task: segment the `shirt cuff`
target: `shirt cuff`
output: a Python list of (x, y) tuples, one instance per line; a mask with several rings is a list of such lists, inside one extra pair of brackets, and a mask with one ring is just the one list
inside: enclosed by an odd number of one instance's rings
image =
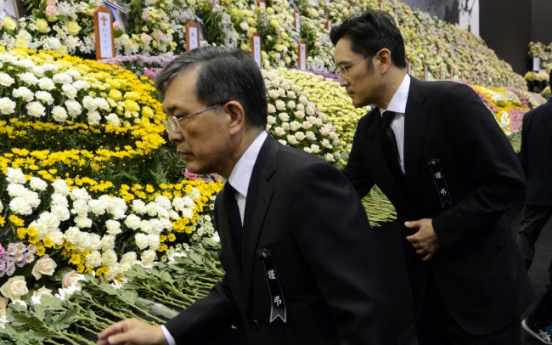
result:
[(167, 341), (169, 345), (176, 345), (176, 343), (174, 339), (167, 329), (164, 325), (161, 325), (162, 330)]

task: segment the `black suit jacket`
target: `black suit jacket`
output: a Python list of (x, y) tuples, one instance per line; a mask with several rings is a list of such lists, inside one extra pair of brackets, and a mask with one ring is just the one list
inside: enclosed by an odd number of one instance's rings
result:
[[(397, 335), (390, 276), (372, 230), (369, 226), (365, 212), (353, 187), (339, 171), (313, 155), (283, 145), (269, 136), (263, 145), (254, 168), (249, 187), (245, 211), (241, 259), (235, 251), (221, 192), (215, 202), (215, 221), (221, 240), (222, 249), (220, 259), (226, 273), (224, 279), (215, 286), (207, 297), (197, 302), (167, 324), (167, 328), (179, 344), (203, 344), (209, 336), (215, 335), (241, 319), (250, 345), (291, 344), (374, 345), (395, 344)], [(263, 261), (257, 254), (258, 249), (268, 249), (272, 251), (287, 309), (287, 322), (283, 323), (281, 318), (269, 323), (271, 303)]]
[(520, 157), (523, 169), (527, 179), (527, 187), (525, 203), (531, 205), (552, 206), (552, 103), (552, 99), (548, 102), (526, 113), (523, 118), (522, 133), (522, 141)]
[[(376, 107), (359, 121), (348, 163), (343, 171), (363, 197), (376, 183), (395, 206), (401, 222), (431, 217), (434, 229), (442, 244), (442, 250), (429, 263), (423, 263), (408, 242), (403, 241), (416, 309), (420, 315), (429, 269), (432, 273), (447, 305), (455, 320), (468, 332), (475, 335), (489, 334), (512, 322), (533, 299), (528, 278), (519, 256), (505, 212), (519, 201), (524, 191), (524, 179), (520, 164), (511, 146), (490, 112), (471, 88), (463, 84), (454, 82), (422, 82), (412, 78), (405, 112), (404, 155), (406, 190), (402, 190), (392, 177), (381, 148), (380, 133), (380, 111)], [(438, 161), (447, 186), (445, 190), (452, 201), (443, 203), (443, 187), (437, 184), (429, 163), (432, 159)], [(416, 231), (402, 227), (403, 237)]]

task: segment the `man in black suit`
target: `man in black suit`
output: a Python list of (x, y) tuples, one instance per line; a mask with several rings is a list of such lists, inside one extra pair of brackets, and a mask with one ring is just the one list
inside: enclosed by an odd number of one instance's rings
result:
[[(525, 263), (526, 269), (530, 268), (535, 252), (535, 244), (543, 228), (552, 215), (552, 99), (546, 103), (526, 113), (523, 118), (522, 129), (522, 140), (520, 158), (527, 181), (527, 188), (524, 208), (522, 214), (521, 226), (517, 238), (518, 245)], [(552, 261), (549, 268), (549, 287), (534, 310), (522, 324), (525, 330), (546, 344), (552, 344), (552, 287)], [(550, 71), (550, 80), (552, 83), (552, 71)]]
[(186, 160), (188, 170), (198, 174), (217, 173), (228, 180), (215, 202), (215, 224), (221, 240), (221, 261), (226, 273), (222, 281), (216, 284), (207, 297), (198, 301), (166, 324), (163, 328), (146, 325), (135, 320), (126, 320), (112, 326), (100, 334), (98, 344), (202, 344), (240, 322), (250, 345), (312, 344), (321, 345), (384, 345), (396, 343), (395, 310), (392, 291), (391, 278), (365, 212), (352, 185), (338, 170), (311, 154), (282, 145), (266, 133), (267, 103), (264, 81), (255, 62), (246, 51), (217, 47), (202, 47), (181, 55), (163, 69), (156, 79), (156, 87), (165, 94), (163, 107), (168, 116), (166, 124), (170, 140), (176, 143), (177, 152)]
[(524, 194), (524, 181), (522, 169), (510, 144), (491, 113), (469, 86), (455, 82), (423, 82), (409, 76), (406, 71), (405, 51), (403, 39), (391, 16), (383, 11), (367, 11), (354, 16), (332, 29), (330, 36), (335, 47), (335, 61), (341, 85), (346, 89), (356, 107), (375, 105), (373, 109), (359, 121), (345, 173), (362, 197), (377, 183), (396, 208), (400, 222), (405, 257), (414, 299), (416, 328), (420, 345), (470, 344), (501, 345), (520, 343), (519, 316), (533, 299), (531, 288), (505, 214)]

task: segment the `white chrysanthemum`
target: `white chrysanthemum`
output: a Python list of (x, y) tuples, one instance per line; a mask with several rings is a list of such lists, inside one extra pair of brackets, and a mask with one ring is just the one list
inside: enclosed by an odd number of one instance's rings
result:
[(85, 216), (87, 215), (89, 210), (88, 201), (83, 199), (78, 199), (73, 202), (73, 207), (71, 211), (74, 214), (76, 214), (80, 216)]
[(25, 176), (21, 170), (17, 168), (7, 168), (6, 175), (6, 180), (10, 183), (14, 183), (23, 184), (27, 182), (27, 180)]
[(103, 253), (101, 257), (102, 261), (103, 264), (109, 267), (111, 267), (117, 264), (117, 255), (114, 250), (110, 249), (112, 250), (107, 250)]
[(4, 115), (9, 115), (14, 113), (15, 111), (16, 103), (10, 99), (6, 97), (4, 97), (0, 99), (0, 113)]
[(9, 206), (11, 211), (16, 214), (23, 215), (29, 215), (31, 214), (33, 210), (32, 208), (23, 197), (16, 197), (11, 200)]
[(159, 248), (160, 244), (160, 239), (158, 234), (151, 234), (147, 236), (147, 241), (150, 249), (152, 250), (156, 250)]
[(11, 86), (15, 81), (11, 76), (7, 74), (2, 72), (1, 74), (0, 72), (0, 85), (5, 86)]
[(43, 67), (41, 66), (32, 66), (31, 69), (32, 73), (38, 77), (40, 77), (44, 76), (45, 71)]
[(38, 86), (43, 90), (50, 91), (56, 88), (56, 87), (55, 83), (49, 78), (47, 77), (43, 77), (39, 79)]
[(96, 110), (98, 105), (97, 99), (93, 97), (87, 96), (85, 96), (82, 101), (82, 103), (83, 107), (90, 111)]
[(106, 208), (108, 205), (100, 200), (90, 200), (88, 203), (90, 211), (95, 215), (97, 216), (105, 214)]
[(147, 267), (149, 267), (153, 265), (156, 258), (156, 256), (155, 251), (151, 250), (147, 250), (142, 252), (141, 257), (142, 264)]
[(146, 211), (149, 216), (154, 217), (158, 215), (158, 211), (161, 207), (155, 202), (151, 202), (146, 205)]
[(87, 114), (87, 118), (89, 126), (90, 125), (97, 125), (100, 123), (101, 117), (100, 113), (99, 112), (94, 110), (95, 111), (89, 111)]
[(55, 75), (52, 78), (54, 82), (60, 84), (68, 84), (73, 82), (73, 79), (69, 74), (65, 73), (59, 73)]
[(102, 110), (109, 110), (111, 107), (105, 98), (103, 98), (97, 97), (99, 98), (95, 98), (96, 102), (97, 109), (98, 108)]
[(3, 212), (4, 208), (4, 207), (1, 201), (0, 202), (0, 213)]
[[(56, 188), (56, 186), (53, 188), (57, 191), (51, 195), (52, 204), (61, 206), (68, 207), (69, 204), (66, 195), (65, 195), (61, 193), (65, 191), (62, 189), (61, 192)], [(64, 187), (59, 186), (59, 182), (58, 183), (57, 188), (63, 188)], [(65, 182), (64, 180), (56, 180), (61, 181)]]
[(90, 84), (88, 82), (80, 80), (78, 80), (73, 83), (73, 85), (74, 87), (79, 90), (86, 90), (90, 88)]
[(67, 100), (65, 103), (65, 105), (70, 116), (74, 118), (75, 118), (82, 113), (82, 107), (80, 103), (74, 100)]
[(124, 254), (123, 255), (120, 261), (121, 264), (128, 265), (132, 266), (133, 265), (137, 263), (137, 255), (135, 252), (131, 251)]
[(76, 200), (80, 199), (85, 200), (89, 200), (92, 198), (91, 197), (88, 192), (85, 188), (76, 188), (72, 190), (69, 195), (70, 196), (72, 200)]
[[(108, 207), (105, 209), (112, 215), (113, 219), (120, 219), (125, 217), (126, 216), (126, 212), (128, 208), (126, 201), (124, 199), (117, 197), (110, 197), (109, 200)], [(100, 199), (102, 200), (103, 195)]]
[(105, 223), (107, 229), (107, 233), (114, 236), (121, 233), (122, 231), (120, 222), (119, 222), (115, 220), (107, 220)]
[(142, 200), (138, 199), (134, 199), (132, 202), (132, 209), (135, 213), (139, 214), (143, 214), (147, 212), (146, 205)]
[(49, 63), (45, 63), (41, 65), (43, 66), (41, 67), (45, 70), (43, 71), (58, 72), (59, 69), (58, 68), (55, 64)]
[(97, 251), (93, 251), (87, 256), (86, 257), (85, 262), (85, 266), (87, 267), (94, 268), (99, 267), (102, 263), (102, 259), (101, 254)]
[(38, 191), (44, 191), (48, 186), (47, 182), (46, 182), (40, 178), (36, 177), (32, 177), (30, 181), (30, 186), (33, 190)]
[(44, 103), (49, 105), (53, 104), (54, 100), (54, 99), (50, 93), (45, 91), (37, 91), (35, 94), (36, 99), (43, 102)]
[(51, 212), (54, 214), (62, 221), (68, 220), (70, 217), (70, 213), (68, 208), (64, 206), (60, 205), (53, 205), (51, 208)]
[(135, 230), (139, 228), (140, 226), (141, 219), (137, 216), (135, 214), (131, 214), (129, 215), (128, 215), (124, 222), (125, 225), (131, 229)]
[(66, 97), (70, 99), (74, 99), (77, 95), (78, 94), (78, 90), (72, 85), (68, 84), (64, 84), (63, 86), (62, 84), (62, 89), (63, 93)]
[(140, 223), (140, 230), (145, 233), (148, 234), (150, 234), (152, 230), (152, 227), (150, 222), (148, 221), (150, 220), (142, 220)]
[(42, 224), (49, 230), (58, 229), (60, 225), (60, 220), (55, 214), (48, 212), (45, 212), (41, 213), (37, 221), (37, 223), (41, 223)]
[(52, 115), (54, 120), (58, 122), (65, 122), (65, 121), (68, 117), (67, 111), (63, 107), (59, 106), (56, 105), (52, 110)]
[(117, 127), (121, 125), (121, 122), (118, 116), (119, 115), (113, 114), (115, 113), (111, 113), (107, 116), (106, 117), (107, 123), (112, 126)]
[(147, 235), (142, 233), (139, 233), (135, 235), (135, 240), (137, 247), (141, 250), (143, 250), (148, 247), (148, 239)]
[(101, 250), (105, 252), (105, 251), (112, 250), (115, 246), (115, 236), (111, 235), (106, 235), (101, 238), (101, 247), (100, 245)]
[(31, 102), (34, 98), (34, 94), (31, 90), (26, 87), (22, 87), (12, 90), (12, 95), (16, 98), (20, 98), (25, 101), (27, 102)]
[(79, 215), (74, 218), (75, 225), (80, 228), (90, 228), (92, 225), (92, 220), (85, 215)]
[(27, 104), (26, 107), (28, 115), (36, 117), (41, 117), (45, 115), (46, 108), (39, 102), (35, 101), (34, 101)]

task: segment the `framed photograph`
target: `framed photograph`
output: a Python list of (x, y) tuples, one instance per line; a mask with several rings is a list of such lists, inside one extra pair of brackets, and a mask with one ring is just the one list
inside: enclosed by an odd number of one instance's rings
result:
[(25, 16), (25, 9), (24, 5), (23, 0), (0, 0), (0, 8), (3, 8), (0, 12), (0, 20), (3, 21), (5, 17), (10, 17), (19, 24), (19, 19)]
[(105, 0), (102, 4), (108, 8), (109, 8), (113, 16), (113, 22), (119, 22), (120, 26), (123, 33), (129, 33), (129, 27), (128, 23), (127, 12), (124, 7), (121, 0)]

